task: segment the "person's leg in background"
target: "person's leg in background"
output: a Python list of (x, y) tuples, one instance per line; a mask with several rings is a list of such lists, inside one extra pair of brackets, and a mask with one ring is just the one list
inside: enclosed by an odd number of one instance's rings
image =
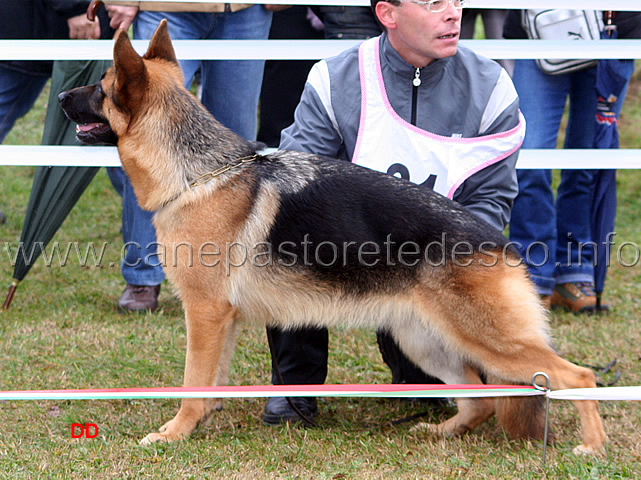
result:
[(118, 308), (121, 312), (136, 311), (155, 311), (158, 307), (158, 296), (160, 289), (160, 285), (164, 279), (164, 274), (158, 257), (155, 230), (152, 223), (153, 212), (143, 210), (138, 204), (130, 181), (122, 168), (108, 168), (107, 172), (114, 187), (122, 198), (122, 234), (124, 245), (123, 257), (121, 263), (121, 273), (127, 285), (118, 303)]
[[(592, 285), (594, 276), (592, 261), (594, 251), (588, 246), (592, 239), (591, 230), (591, 189), (595, 171), (583, 169), (570, 169), (561, 171), (561, 180), (557, 191), (556, 208), (557, 236), (557, 249), (554, 257), (557, 267), (555, 271), (555, 294), (552, 299), (552, 305), (557, 304), (559, 292), (571, 288), (568, 284), (574, 284), (580, 288), (582, 284)], [(597, 107), (597, 100), (595, 91), (596, 69), (592, 68), (569, 74), (571, 82), (569, 93), (570, 103), (564, 145), (565, 149), (584, 149), (593, 147), (596, 128), (595, 116)]]
[[(461, 24), (460, 39), (470, 39), (474, 38), (476, 22), (479, 14), (482, 17), (485, 39), (499, 39), (503, 38), (503, 27), (509, 10), (503, 9), (469, 9), (465, 8), (463, 12), (463, 16)], [(514, 66), (514, 61), (506, 59), (497, 60), (504, 68), (510, 76), (513, 74)]]
[(367, 39), (381, 34), (381, 28), (374, 15), (370, 7), (321, 6), (318, 10), (324, 25), (325, 39)]
[[(307, 328), (299, 330), (284, 332), (277, 328), (268, 328), (267, 332), (272, 358), (272, 381), (273, 385), (324, 384), (327, 375), (328, 355), (328, 341), (329, 337), (327, 328)], [(280, 397), (271, 397), (266, 403), (263, 418), (264, 424), (275, 425), (285, 421), (297, 421), (302, 419), (299, 415), (290, 405), (286, 398)], [(294, 397), (290, 399), (303, 415), (309, 419), (313, 418), (318, 412), (317, 398), (309, 397)]]
[(4, 67), (0, 62), (0, 143), (2, 143), (17, 120), (30, 111), (46, 84), (50, 76), (41, 76), (18, 71)]
[(500, 39), (503, 35), (503, 30), (508, 11), (505, 9), (485, 9), (482, 13), (482, 17), (485, 34), (485, 38), (490, 39)]
[[(152, 221), (153, 213), (142, 209), (139, 205), (128, 177), (121, 168), (109, 168), (108, 174), (116, 190), (122, 198), (122, 233), (124, 245), (124, 256), (121, 263), (121, 273), (126, 283), (126, 287), (118, 302), (118, 309), (123, 312), (155, 311), (158, 307), (158, 298), (161, 283), (164, 279), (164, 272), (157, 256), (156, 234)], [(138, 13), (133, 29), (134, 39), (150, 39), (162, 19), (170, 17), (169, 28), (170, 36), (175, 39), (198, 38), (197, 20), (207, 14), (165, 14), (161, 12), (145, 12)], [(199, 61), (181, 62), (186, 79), (186, 85), (190, 85), (194, 74), (199, 66)]]
[[(482, 13), (483, 24), (485, 32), (485, 39), (499, 39), (503, 38), (503, 31), (504, 25), (508, 12), (506, 9), (485, 9)], [(501, 59), (496, 61), (503, 66), (503, 67), (511, 77), (514, 69), (514, 60), (508, 59)]]
[[(151, 220), (153, 213), (142, 210), (138, 204), (127, 176), (122, 172), (110, 171), (110, 178), (123, 198), (123, 239), (127, 247), (121, 268), (127, 286), (118, 304), (120, 311), (154, 311), (158, 306), (157, 299), (164, 273), (156, 255), (156, 234)], [(185, 87), (190, 88), (195, 72), (201, 69), (203, 89), (203, 103), (222, 123), (251, 141), (256, 137), (256, 110), (262, 77), (263, 61), (213, 62), (202, 62), (198, 60), (180, 61), (185, 79)], [(169, 21), (169, 33), (172, 39), (239, 38), (267, 38), (271, 16), (261, 4), (234, 13), (186, 13), (140, 12), (134, 22), (134, 39), (150, 39), (161, 20), (166, 17)], [(207, 68), (216, 63), (220, 73), (215, 73), (215, 67)], [(228, 63), (237, 65), (237, 70), (232, 67)]]
[[(521, 169), (517, 171), (519, 185), (519, 193), (515, 200), (510, 220), (510, 240), (515, 243), (525, 259), (531, 276), (547, 307), (555, 285), (554, 273), (555, 269), (556, 236), (556, 218), (553, 192), (551, 186), (552, 176), (550, 170), (542, 169), (525, 170)], [(513, 80), (520, 99), (520, 107), (528, 126), (522, 148), (551, 149), (556, 148), (558, 133), (570, 85), (568, 75), (552, 76), (542, 73), (534, 60), (516, 60)]]
[[(202, 102), (218, 121), (245, 139), (252, 141), (257, 137), (257, 113), (265, 60), (226, 60), (224, 61), (205, 61), (201, 63), (202, 83)], [(256, 5), (234, 12), (213, 14), (212, 25), (206, 38), (213, 39), (267, 39), (271, 24), (272, 12), (266, 10), (263, 5)]]
[(482, 9), (465, 8), (463, 10), (463, 14), (461, 22), (460, 35), (460, 39), (470, 39), (474, 38), (476, 23), (478, 15), (482, 13)]
[[(284, 384), (324, 384), (327, 375), (328, 345), (329, 334), (326, 328), (306, 328), (284, 331), (277, 328), (268, 328), (267, 334), (270, 339), (272, 359), (272, 382), (279, 385), (282, 379)], [(364, 39), (378, 35), (382, 32), (369, 7), (338, 7), (322, 6), (315, 9), (323, 22), (325, 39)], [(301, 419), (297, 412), (291, 407), (285, 398), (273, 397), (266, 403), (263, 422), (272, 425), (285, 421), (296, 421)], [(313, 418), (318, 411), (316, 398), (301, 397), (290, 399), (306, 418)]]
[[(607, 259), (595, 259), (594, 255), (595, 249), (591, 246), (592, 238), (592, 220), (591, 199), (598, 170), (567, 170), (562, 172), (557, 198), (557, 226), (558, 234), (556, 282), (555, 292), (552, 298), (552, 307), (561, 307), (576, 312), (592, 312), (596, 307), (596, 295), (594, 289), (594, 261), (607, 261)], [(596, 131), (595, 115), (597, 107), (594, 85), (596, 80), (597, 68), (573, 73), (573, 87), (570, 94), (570, 112), (567, 129), (565, 148), (593, 148)], [(614, 113), (619, 116), (626, 96), (628, 83), (626, 82), (616, 101), (612, 106)], [(623, 76), (628, 82), (634, 71), (634, 63), (630, 61), (622, 61), (619, 65)], [(601, 305), (603, 309), (607, 310), (607, 305)]]
[[(163, 18), (168, 20), (168, 31), (172, 40), (197, 40), (205, 38), (211, 22), (211, 17), (213, 14), (198, 12), (159, 12), (143, 11), (138, 14), (133, 24), (133, 35), (134, 39), (150, 39)], [(185, 87), (189, 89), (193, 81), (195, 73), (200, 68), (201, 60), (179, 60), (185, 81)]]
[[(4, 66), (0, 62), (0, 143), (2, 143), (17, 120), (23, 116), (31, 109), (47, 82), (49, 77), (36, 75), (18, 71)], [(0, 226), (6, 222), (6, 218), (4, 213), (0, 210)]]
[[(257, 140), (264, 143), (269, 147), (278, 147), (280, 140), (280, 132), (293, 122), (295, 108), (298, 104), (310, 69), (317, 62), (314, 60), (268, 60), (265, 64), (265, 68), (261, 90), (259, 124)], [(315, 25), (320, 22), (315, 16), (309, 7), (294, 6), (281, 11), (274, 12), (269, 37), (271, 39), (321, 39), (325, 37), (321, 25)]]

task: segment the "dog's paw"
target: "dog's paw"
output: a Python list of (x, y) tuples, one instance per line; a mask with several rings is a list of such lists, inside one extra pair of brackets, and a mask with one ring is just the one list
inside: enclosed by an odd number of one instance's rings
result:
[(573, 449), (573, 453), (578, 456), (592, 456), (597, 455), (604, 452), (604, 447), (596, 448), (582, 444)]
[(182, 439), (184, 435), (175, 433), (176, 430), (173, 426), (175, 422), (175, 418), (166, 423), (160, 428), (158, 433), (150, 433), (140, 441), (140, 445), (149, 445), (153, 443), (178, 441)]
[(165, 442), (167, 441), (165, 437), (161, 434), (159, 433), (150, 433), (142, 439), (139, 442), (140, 445), (149, 445), (153, 443), (161, 442)]
[(158, 443), (162, 442), (167, 443), (181, 440), (183, 437), (182, 435), (178, 436), (170, 435), (163, 433), (151, 433), (147, 435), (147, 436), (140, 440), (139, 445), (150, 445), (154, 443)]

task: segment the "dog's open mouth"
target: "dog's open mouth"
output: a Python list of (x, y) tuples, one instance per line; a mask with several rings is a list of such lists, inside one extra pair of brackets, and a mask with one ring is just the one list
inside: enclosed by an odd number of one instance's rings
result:
[(76, 135), (79, 141), (86, 144), (105, 143), (115, 145), (117, 142), (117, 137), (108, 124), (97, 122), (90, 123), (76, 124)]
[(86, 124), (80, 124), (76, 125), (76, 134), (80, 135), (81, 134), (101, 135), (112, 129), (106, 124), (102, 123), (88, 123)]

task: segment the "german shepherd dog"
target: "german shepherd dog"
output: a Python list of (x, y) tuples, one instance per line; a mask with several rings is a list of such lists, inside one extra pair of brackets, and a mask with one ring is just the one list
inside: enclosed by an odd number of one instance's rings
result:
[[(77, 138), (87, 144), (116, 141), (120, 157), (142, 208), (155, 212), (154, 223), (159, 243), (165, 246), (165, 273), (183, 304), (186, 321), (187, 343), (184, 386), (225, 385), (238, 323), (248, 321), (286, 328), (309, 326), (357, 326), (387, 329), (407, 356), (422, 369), (448, 383), (490, 383), (529, 384), (535, 372), (547, 372), (552, 389), (596, 387), (594, 373), (560, 358), (553, 348), (545, 312), (517, 252), (513, 251), (504, 237), (460, 205), (426, 188), (346, 162), (298, 152), (280, 151), (262, 157), (255, 146), (226, 129), (183, 87), (183, 78), (164, 20), (156, 31), (143, 58), (135, 52), (125, 32), (119, 32), (115, 38), (114, 63), (97, 84), (63, 92), (58, 97), (67, 116), (78, 125)], [(422, 427), (442, 435), (455, 435), (470, 431), (495, 413), (506, 431), (518, 437), (542, 437), (541, 397), (489, 399), (457, 399), (458, 413), (440, 424)], [(183, 399), (178, 414), (155, 433), (150, 433), (141, 442), (174, 441), (190, 434), (221, 405), (214, 399)], [(575, 453), (596, 453), (603, 449), (606, 441), (596, 401), (575, 401), (582, 427), (583, 442)], [(206, 261), (194, 261), (196, 250), (207, 253)]]

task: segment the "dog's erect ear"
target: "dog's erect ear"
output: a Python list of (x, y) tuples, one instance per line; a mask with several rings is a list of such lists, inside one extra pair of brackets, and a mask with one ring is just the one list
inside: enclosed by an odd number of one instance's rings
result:
[(143, 61), (139, 54), (135, 51), (131, 43), (127, 34), (124, 30), (119, 30), (116, 35), (114, 50), (114, 64), (116, 75), (116, 84), (117, 94), (123, 107), (134, 104), (133, 100), (138, 98), (143, 95), (146, 83), (146, 69)]
[(151, 59), (162, 59), (177, 64), (178, 63), (168, 30), (168, 23), (166, 19), (163, 19), (157, 28), (149, 44), (148, 49), (143, 58), (148, 60)]

